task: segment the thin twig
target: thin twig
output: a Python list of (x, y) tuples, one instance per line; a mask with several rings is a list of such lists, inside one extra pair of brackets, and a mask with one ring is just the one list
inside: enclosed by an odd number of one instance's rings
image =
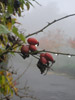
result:
[[(75, 54), (68, 53), (60, 52), (55, 52), (47, 50), (43, 49), (45, 50), (38, 50), (36, 53), (38, 53), (36, 55), (41, 53), (42, 52), (48, 52), (53, 54), (62, 55), (69, 56), (67, 55), (74, 56), (75, 56)], [(29, 52), (29, 54), (38, 59), (39, 58), (34, 55), (35, 53), (35, 52)], [(20, 54), (22, 52), (18, 51), (11, 51), (11, 50), (8, 52), (19, 53)]]
[(28, 65), (28, 67), (26, 67), (22, 74), (21, 74), (17, 77), (18, 78), (13, 81), (14, 82), (20, 79), (28, 69), (30, 67), (31, 61)]
[(42, 51), (47, 52), (54, 54), (60, 55), (64, 55), (69, 56), (70, 55), (71, 56), (75, 56), (75, 54), (67, 53), (60, 52), (56, 52), (44, 50)]
[(55, 20), (49, 23), (41, 29), (37, 31), (26, 36), (26, 38), (27, 38), (33, 35), (37, 34), (41, 32), (43, 32), (43, 30), (44, 30), (51, 25), (59, 21), (67, 18), (73, 16), (75, 16), (75, 14), (71, 14), (66, 16), (65, 16)]

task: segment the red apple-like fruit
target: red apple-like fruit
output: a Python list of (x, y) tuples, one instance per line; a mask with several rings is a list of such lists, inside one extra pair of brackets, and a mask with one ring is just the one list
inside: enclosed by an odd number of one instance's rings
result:
[(39, 45), (38, 39), (37, 41), (35, 38), (28, 38), (27, 42), (32, 45), (37, 45), (35, 44)]
[(27, 45), (22, 45), (21, 49), (21, 53), (24, 54), (28, 54), (29, 52), (29, 46)]
[(55, 61), (50, 53), (45, 53), (45, 58), (49, 61), (53, 62), (54, 64)]
[(31, 52), (37, 51), (37, 49), (35, 45), (30, 45), (29, 48), (29, 50), (33, 51)]
[(40, 60), (41, 63), (43, 64), (47, 64), (47, 59), (45, 57), (41, 57)]

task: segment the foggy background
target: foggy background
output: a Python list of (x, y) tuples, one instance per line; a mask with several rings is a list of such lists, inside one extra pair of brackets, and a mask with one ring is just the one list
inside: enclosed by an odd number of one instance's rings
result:
[[(64, 16), (71, 14), (75, 12), (75, 5), (74, 7), (75, 1), (73, 0), (65, 0), (67, 1), (63, 0), (64, 1), (60, 0), (38, 0), (38, 2), (42, 5), (40, 6), (35, 3), (34, 4), (35, 8), (31, 7), (32, 8), (28, 11), (23, 12), (22, 17), (17, 20), (21, 23), (22, 23), (22, 25), (18, 27), (22, 30), (23, 30), (25, 35), (30, 34), (39, 30), (49, 23), (50, 22), (55, 21), (53, 20), (58, 19)], [(38, 48), (40, 50), (44, 49), (52, 51), (68, 53), (75, 54), (75, 16), (73, 16), (55, 23), (47, 28), (42, 32), (36, 35), (35, 35), (31, 37), (35, 37), (39, 40), (40, 44)], [(54, 71), (58, 71), (63, 73), (64, 72), (75, 75), (74, 72), (75, 74), (75, 65), (74, 61), (75, 57), (68, 58), (68, 56), (63, 56), (61, 55), (57, 56), (53, 55), (55, 60), (56, 60), (56, 62), (53, 68), (56, 70)]]
[[(52, 54), (56, 62), (53, 66), (54, 71), (50, 71), (46, 76), (41, 75), (39, 70), (36, 65), (37, 64), (37, 60), (31, 57), (29, 59), (23, 60), (18, 54), (16, 57), (12, 57), (10, 60), (9, 65), (11, 64), (16, 67), (14, 68), (18, 70), (18, 75), (23, 72), (23, 71), (28, 65), (29, 63), (29, 67), (27, 71), (20, 80), (19, 83), (21, 83), (21, 86), (23, 86), (25, 82), (25, 80), (27, 80), (31, 90), (35, 91), (31, 93), (33, 93), (37, 98), (40, 98), (40, 100), (75, 100), (75, 61), (75, 57), (70, 57), (61, 55), (55, 56), (57, 55)], [(42, 28), (50, 22), (55, 21), (53, 20), (58, 19), (69, 14), (75, 13), (75, 0), (36, 0), (42, 5), (40, 6), (35, 3), (34, 4), (35, 7), (33, 9), (33, 7), (28, 11), (23, 12), (22, 17), (18, 18), (18, 20), (22, 25), (18, 27), (24, 32), (25, 35), (30, 34), (41, 29)], [(37, 35), (32, 36), (32, 37), (36, 37), (39, 40), (40, 44), (38, 48), (40, 50), (44, 49), (52, 51), (68, 53), (72, 53), (75, 54), (75, 16), (73, 16), (55, 23), (47, 28), (42, 32)], [(30, 99), (26, 99), (24, 100), (28, 100)]]

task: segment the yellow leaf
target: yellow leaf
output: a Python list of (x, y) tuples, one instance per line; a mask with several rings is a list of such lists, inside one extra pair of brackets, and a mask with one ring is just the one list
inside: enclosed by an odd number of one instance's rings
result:
[(4, 48), (4, 44), (1, 43), (2, 47), (3, 48)]
[(7, 94), (11, 93), (10, 92), (10, 88), (11, 87), (7, 86)]
[(10, 81), (10, 80), (8, 76), (6, 77), (8, 81), (9, 83)]
[(12, 24), (13, 23), (9, 22), (7, 24), (8, 29), (11, 30), (12, 26)]
[(13, 96), (13, 90), (11, 88), (10, 93), (11, 91), (11, 96)]
[(14, 79), (11, 77), (9, 77), (10, 81), (12, 81)]
[(12, 82), (9, 82), (9, 84), (13, 89), (14, 85)]
[(6, 76), (2, 75), (2, 85), (4, 85), (6, 81), (5, 77)]
[(17, 95), (18, 90), (15, 86), (14, 89), (14, 90)]
[(4, 71), (0, 71), (0, 75), (4, 75)]
[(18, 44), (17, 44), (12, 47), (15, 49), (12, 49), (16, 51)]
[(6, 84), (5, 87), (6, 94), (9, 94), (10, 92), (10, 88), (8, 84)]
[(15, 21), (18, 19), (14, 18), (12, 19)]
[(7, 76), (11, 76), (13, 74), (7, 71), (6, 74)]

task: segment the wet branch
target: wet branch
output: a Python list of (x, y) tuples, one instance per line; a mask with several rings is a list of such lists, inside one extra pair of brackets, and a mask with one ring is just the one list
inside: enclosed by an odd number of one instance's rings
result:
[[(36, 55), (41, 53), (42, 52), (48, 52), (53, 54), (62, 55), (69, 56), (67, 55), (74, 56), (75, 56), (75, 54), (68, 53), (60, 52), (56, 52), (50, 51), (43, 49), (45, 50), (36, 51), (37, 54)], [(38, 59), (39, 58), (34, 56), (35, 52), (30, 52), (29, 54)], [(8, 52), (18, 53), (22, 53), (19, 51), (10, 51)]]

